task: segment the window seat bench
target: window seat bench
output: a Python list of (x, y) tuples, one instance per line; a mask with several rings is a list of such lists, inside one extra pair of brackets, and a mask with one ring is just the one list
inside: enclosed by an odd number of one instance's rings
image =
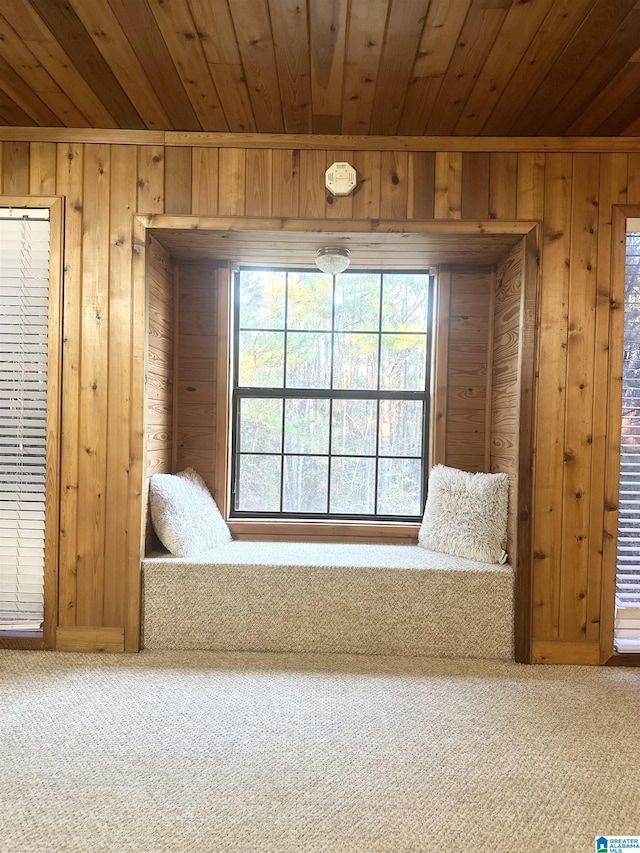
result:
[(513, 569), (508, 565), (487, 564), (427, 551), (414, 545), (235, 541), (193, 559), (155, 553), (143, 559), (143, 644), (145, 648), (302, 652), (511, 659), (513, 655)]

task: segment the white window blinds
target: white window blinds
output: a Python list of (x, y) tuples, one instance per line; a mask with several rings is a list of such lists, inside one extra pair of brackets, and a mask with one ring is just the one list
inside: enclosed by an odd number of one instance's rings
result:
[(640, 233), (627, 233), (626, 276), (625, 280), (623, 385), (618, 537), (616, 591), (615, 634), (615, 652), (620, 653), (640, 652)]
[(44, 550), (47, 400), (49, 257), (49, 209), (32, 209), (0, 208), (0, 630), (38, 630), (43, 623)]

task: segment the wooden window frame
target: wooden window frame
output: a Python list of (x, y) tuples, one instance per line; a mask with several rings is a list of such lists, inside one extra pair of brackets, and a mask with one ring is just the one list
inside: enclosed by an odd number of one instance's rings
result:
[[(424, 505), (428, 472), (432, 463), (430, 446), (432, 425), (430, 388), (433, 359), (434, 297), (436, 275), (433, 269), (400, 270), (371, 268), (356, 270), (354, 274), (375, 275), (379, 278), (379, 298), (382, 299), (384, 275), (418, 275), (426, 278), (427, 329), (421, 335), (425, 341), (425, 377), (422, 389), (408, 391), (379, 388), (362, 390), (325, 387), (310, 389), (289, 386), (285, 379), (283, 387), (276, 389), (251, 388), (240, 383), (237, 373), (240, 354), (240, 342), (237, 336), (240, 319), (237, 312), (242, 271), (248, 267), (241, 267), (232, 276), (231, 288), (234, 295), (233, 340), (233, 368), (230, 376), (233, 414), (230, 438), (236, 458), (232, 458), (231, 475), (232, 498), (226, 522), (252, 519), (253, 513), (233, 507), (234, 478), (237, 489), (239, 446), (233, 423), (240, 418), (239, 400), (245, 397), (263, 396), (268, 399), (285, 400), (288, 392), (325, 401), (337, 399), (355, 399), (360, 394), (367, 394), (367, 401), (403, 400), (421, 403), (423, 427), (420, 460), (421, 467), (420, 502), (422, 509), (408, 518), (393, 518), (384, 513), (372, 513), (363, 518), (352, 518), (346, 513), (332, 513), (328, 508), (329, 493), (325, 512), (310, 513), (308, 518), (295, 517), (296, 513), (288, 512), (283, 508), (279, 511), (257, 513), (261, 521), (269, 523), (292, 522), (350, 523), (356, 526), (366, 522), (377, 526), (389, 524), (404, 524), (419, 525)], [(264, 271), (292, 274), (306, 271), (292, 265), (264, 265)], [(382, 341), (389, 332), (384, 330), (381, 313), (378, 317), (378, 327), (372, 331)], [(339, 329), (332, 328), (324, 333), (331, 336), (333, 346), (340, 333)], [(370, 457), (377, 465), (384, 454), (379, 452), (376, 443), (376, 450)], [(287, 320), (283, 319), (283, 333), (294, 331), (290, 328)], [(329, 448), (326, 455), (330, 460), (340, 457)], [(332, 276), (332, 302), (334, 297), (335, 276)], [(288, 454), (283, 444), (282, 452), (285, 458)]]
[(58, 618), (58, 595), (60, 504), (60, 454), (62, 343), (63, 251), (64, 198), (55, 196), (24, 196), (0, 195), (0, 206), (7, 207), (49, 209), (50, 228), (48, 350), (48, 379), (45, 518), (44, 579), (44, 623), (41, 638), (19, 631), (3, 633), (0, 637), (0, 648), (27, 649), (52, 649), (56, 647), (56, 633)]
[(608, 413), (605, 467), (605, 495), (603, 513), (602, 576), (600, 634), (600, 664), (612, 666), (640, 666), (640, 654), (620, 654), (615, 652), (614, 641), (615, 599), (617, 564), (618, 516), (622, 415), (622, 371), (624, 340), (624, 320), (627, 219), (640, 218), (640, 205), (614, 205), (612, 211), (612, 235), (611, 274), (609, 296), (609, 349), (607, 409)]
[[(343, 521), (332, 519), (295, 521), (288, 519), (230, 518), (232, 449), (231, 433), (232, 427), (233, 312), (233, 281), (234, 265), (221, 263), (217, 267), (215, 273), (218, 296), (218, 315), (217, 336), (218, 340), (216, 381), (218, 390), (216, 409), (216, 456), (214, 490), (222, 513), (234, 537), (238, 539), (272, 541), (301, 541), (371, 543), (390, 544), (416, 544), (420, 524), (411, 522)], [(430, 415), (430, 429), (433, 430), (433, 411)]]

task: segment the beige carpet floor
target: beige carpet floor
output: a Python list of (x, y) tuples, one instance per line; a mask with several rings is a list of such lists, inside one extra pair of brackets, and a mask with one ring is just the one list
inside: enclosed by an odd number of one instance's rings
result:
[(411, 851), (519, 853), (592, 853), (596, 834), (640, 834), (640, 670), (614, 668), (524, 667), (510, 662), (162, 651), (132, 656), (0, 652), (0, 850), (4, 853), (130, 853), (330, 851), (337, 853), (403, 853)]

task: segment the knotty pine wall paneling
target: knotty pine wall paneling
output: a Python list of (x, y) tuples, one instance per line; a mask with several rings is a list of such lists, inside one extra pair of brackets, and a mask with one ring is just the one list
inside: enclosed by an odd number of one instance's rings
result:
[(301, 152), (297, 149), (272, 150), (272, 216), (294, 218), (298, 216), (299, 210), (300, 180), (300, 162)]
[[(125, 648), (135, 649), (139, 624), (139, 541), (141, 525), (144, 392), (141, 343), (145, 338), (144, 294), (138, 293), (129, 270), (138, 268), (141, 248), (125, 225), (134, 196), (137, 213), (162, 213), (168, 207), (211, 215), (245, 216), (246, 210), (271, 208), (271, 216), (327, 218), (322, 175), (332, 145), (325, 150), (282, 148), (257, 156), (240, 147), (184, 146), (191, 156), (170, 154), (158, 141), (126, 147), (136, 155), (116, 152), (110, 141), (130, 141), (104, 130), (97, 143), (70, 141), (53, 128), (50, 136), (16, 144), (5, 136), (0, 154), (0, 179), (3, 192), (54, 192), (65, 198), (64, 352), (62, 406), (60, 585), (60, 626), (82, 629), (83, 648), (105, 645), (104, 629), (124, 632)], [(487, 156), (470, 158), (445, 138), (436, 153), (406, 150), (402, 156), (359, 150), (356, 138), (351, 146), (360, 181), (348, 217), (373, 220), (392, 209), (396, 217), (453, 220), (486, 212), (498, 222), (514, 217), (542, 221), (540, 254), (541, 286), (538, 325), (533, 518), (533, 659), (562, 662), (598, 660), (601, 603), (605, 436), (600, 407), (607, 386), (611, 203), (640, 203), (640, 154), (619, 154), (590, 143), (592, 154), (569, 142), (562, 153), (545, 153), (539, 145), (518, 150), (502, 142)], [(126, 536), (126, 560), (106, 542), (119, 534)], [(123, 417), (130, 440), (119, 443), (114, 421)], [(248, 192), (248, 177), (265, 167), (270, 171)], [(108, 495), (124, 493), (126, 479), (126, 506), (117, 508)], [(126, 365), (131, 374), (118, 385), (113, 376)]]
[(597, 297), (598, 197), (600, 156), (592, 154), (575, 154), (573, 158), (573, 182), (571, 228), (571, 256), (569, 272), (566, 405), (564, 423), (564, 472), (562, 517), (563, 527), (560, 584), (561, 605), (559, 623), (559, 635), (573, 641), (586, 638), (589, 542), (589, 506), (594, 408), (593, 390), (595, 361), (595, 322)]
[(166, 473), (172, 469), (173, 420), (174, 416), (174, 345), (175, 335), (174, 312), (174, 262), (167, 251), (154, 237), (150, 237), (147, 249), (147, 291), (148, 337), (146, 385), (147, 389), (147, 474)]
[[(133, 214), (136, 209), (137, 158), (135, 149), (125, 145), (113, 145), (111, 149), (111, 196), (118, 199), (120, 203), (110, 205), (109, 284), (109, 339), (107, 427), (107, 473), (109, 480), (106, 495), (105, 518), (106, 531), (105, 554), (105, 568), (111, 581), (105, 599), (104, 623), (110, 627), (122, 627), (124, 616), (121, 590), (125, 587), (128, 548), (133, 547), (126, 513), (130, 501), (130, 491), (132, 482), (130, 461), (136, 452), (141, 454), (131, 436), (131, 418), (121, 416), (131, 408), (133, 368), (129, 339), (122, 334), (122, 329), (132, 329), (133, 305), (131, 297), (131, 248), (133, 233)], [(126, 535), (113, 535), (112, 531), (126, 531)], [(137, 528), (134, 537), (140, 537)]]
[(29, 143), (19, 141), (3, 142), (3, 192), (9, 195), (24, 195), (30, 193), (30, 147)]
[(77, 516), (79, 499), (78, 476), (78, 436), (80, 396), (79, 388), (80, 340), (82, 324), (82, 297), (83, 170), (84, 146), (75, 144), (58, 145), (56, 193), (65, 199), (63, 333), (63, 365), (61, 415), (62, 422), (61, 465), (60, 545), (59, 564), (59, 627), (76, 626)]
[[(175, 273), (173, 260), (161, 244), (151, 235), (146, 251), (148, 338), (146, 380), (146, 472), (145, 493), (148, 488), (150, 477), (157, 473), (172, 473), (174, 460), (175, 374), (176, 339), (175, 320)], [(145, 536), (147, 552), (159, 545), (152, 529), (147, 500), (147, 514)]]
[(563, 539), (562, 519), (567, 369), (567, 325), (571, 238), (570, 240), (573, 159), (571, 154), (551, 154), (546, 157), (544, 180), (544, 241), (542, 253), (542, 289), (538, 323), (539, 341), (537, 408), (537, 435), (534, 510), (535, 539), (533, 574), (533, 635), (548, 640), (559, 640), (561, 554)]
[(517, 516), (516, 498), (517, 494), (519, 461), (520, 369), (520, 349), (524, 264), (524, 241), (520, 241), (498, 267), (495, 279), (495, 304), (493, 322), (493, 363), (490, 398), (491, 414), (490, 445), (490, 472), (506, 472), (509, 476), (509, 500), (507, 534), (507, 549), (510, 561), (515, 565), (516, 556)]
[[(602, 626), (601, 661), (606, 660), (613, 650), (613, 625), (609, 623), (609, 614), (613, 614), (614, 595), (609, 592), (609, 583), (604, 583), (600, 568), (604, 560), (605, 540), (610, 536), (610, 530), (605, 537), (605, 527), (614, 502), (608, 499), (605, 481), (607, 456), (612, 450), (608, 437), (620, 433), (608, 429), (608, 410), (616, 404), (613, 389), (609, 389), (608, 382), (612, 366), (609, 362), (610, 354), (610, 334), (612, 342), (623, 340), (614, 324), (617, 320), (610, 324), (610, 306), (621, 301), (617, 294), (621, 291), (623, 281), (614, 289), (612, 281), (612, 254), (609, 250), (612, 245), (612, 206), (626, 204), (629, 158), (624, 153), (600, 156), (598, 215), (598, 235), (595, 334), (595, 357), (593, 389), (594, 411), (592, 438), (589, 536), (589, 556), (588, 573), (590, 593), (587, 602), (586, 634), (589, 641), (598, 641)], [(601, 602), (596, 599), (596, 589), (601, 587), (600, 598), (606, 594), (607, 600)], [(604, 492), (605, 522), (602, 523), (602, 496)], [(613, 401), (607, 406), (601, 403), (608, 398)], [(614, 312), (614, 316), (621, 316), (623, 312)]]
[(487, 470), (485, 450), (488, 442), (487, 427), (487, 407), (491, 392), (488, 383), (491, 295), (494, 273), (492, 266), (475, 267), (450, 265), (450, 284), (446, 392), (445, 464), (468, 471), (478, 472)]
[(217, 317), (218, 297), (215, 278), (215, 265), (209, 262), (193, 263), (182, 260), (177, 262), (177, 327), (178, 331), (176, 417), (176, 451), (174, 468), (177, 472), (191, 466), (201, 475), (211, 490), (215, 489), (215, 478), (217, 363)]
[(104, 625), (104, 596), (110, 592), (105, 583), (107, 444), (108, 384), (108, 350), (111, 307), (109, 289), (109, 242), (102, 235), (109, 235), (111, 164), (111, 145), (86, 145), (84, 150), (82, 262), (82, 331), (80, 340), (78, 436), (78, 494), (93, 496), (90, 502), (79, 502), (77, 538), (76, 615), (77, 624), (84, 626)]

